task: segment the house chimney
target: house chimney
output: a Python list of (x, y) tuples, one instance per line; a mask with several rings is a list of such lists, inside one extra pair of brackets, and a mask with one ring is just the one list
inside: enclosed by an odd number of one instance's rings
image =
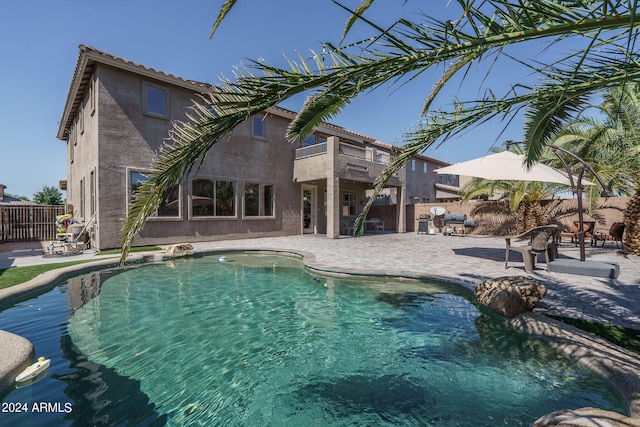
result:
[(4, 198), (4, 191), (6, 187), (4, 184), (0, 184), (0, 200), (1, 202)]

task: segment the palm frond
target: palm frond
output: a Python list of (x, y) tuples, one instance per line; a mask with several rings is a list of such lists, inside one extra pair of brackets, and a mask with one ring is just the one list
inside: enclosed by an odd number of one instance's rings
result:
[[(621, 83), (640, 79), (640, 65), (633, 50), (638, 24), (635, 14), (638, 1), (611, 0), (606, 2), (545, 0), (522, 2), (503, 0), (476, 3), (468, 0), (457, 0), (461, 12), (455, 20), (436, 20), (431, 17), (417, 24), (401, 18), (387, 29), (382, 29), (367, 21), (364, 15), (373, 2), (367, 0), (352, 13), (352, 18), (366, 21), (379, 34), (338, 48), (325, 43), (325, 51), (309, 60), (298, 59), (299, 63), (290, 62), (287, 69), (257, 61), (237, 70), (234, 81), (224, 81), (207, 102), (218, 112), (212, 117), (202, 114), (202, 107), (196, 105), (188, 123), (177, 123), (159, 158), (154, 163), (151, 183), (144, 185), (129, 214), (122, 237), (123, 256), (148, 216), (154, 212), (161, 200), (161, 195), (203, 161), (209, 149), (242, 121), (300, 93), (312, 93), (288, 131), (288, 139), (294, 140), (304, 136), (318, 123), (334, 116), (356, 96), (390, 82), (406, 82), (438, 64), (450, 64), (447, 72), (434, 87), (425, 104), (430, 108), (431, 102), (444, 86), (469, 65), (491, 56), (508, 58), (505, 48), (534, 40), (546, 40), (554, 44), (569, 37), (589, 40), (587, 47), (550, 67), (540, 64), (531, 69), (547, 79), (533, 87), (512, 84), (507, 93), (499, 95), (489, 90), (481, 99), (456, 102), (450, 111), (424, 111), (425, 117), (416, 130), (408, 133), (406, 142), (376, 183), (376, 194), (383, 188), (388, 179), (412, 157), (435, 143), (441, 143), (469, 128), (496, 117), (507, 120), (516, 112), (529, 107), (529, 158), (532, 162), (542, 151), (536, 148), (591, 93)], [(235, 4), (235, 0), (226, 0), (214, 24), (213, 33)], [(361, 231), (362, 221), (373, 201), (372, 196), (356, 226)]]
[(209, 38), (211, 39), (214, 35), (220, 25), (225, 18), (229, 13), (232, 8), (237, 2), (237, 0), (225, 0), (211, 30)]

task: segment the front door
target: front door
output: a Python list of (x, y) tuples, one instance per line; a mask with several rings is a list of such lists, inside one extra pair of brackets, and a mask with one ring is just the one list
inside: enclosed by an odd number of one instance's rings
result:
[(303, 233), (308, 233), (313, 234), (317, 233), (317, 215), (316, 186), (302, 186), (302, 205)]

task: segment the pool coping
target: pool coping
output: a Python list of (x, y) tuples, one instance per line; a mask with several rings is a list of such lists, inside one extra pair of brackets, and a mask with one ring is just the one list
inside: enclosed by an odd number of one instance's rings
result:
[[(594, 335), (535, 312), (520, 314), (512, 319), (507, 319), (513, 326), (543, 339), (569, 358), (577, 361), (603, 377), (621, 396), (634, 422), (640, 419), (640, 362), (636, 354)], [(299, 258), (305, 268), (325, 274), (336, 276), (364, 276), (386, 278), (401, 278), (419, 280), (436, 280), (459, 286), (469, 291), (473, 291), (477, 283), (444, 276), (419, 274), (410, 271), (387, 274), (383, 271), (374, 269), (366, 271), (355, 269), (337, 268), (317, 262), (315, 254), (304, 251), (278, 248), (260, 249), (253, 247), (226, 248), (196, 251), (194, 256), (203, 256), (224, 253), (243, 252), (292, 256)], [(92, 261), (48, 271), (27, 282), (4, 289), (0, 289), (0, 305), (32, 296), (47, 289), (70, 277), (100, 269), (113, 268), (119, 266), (119, 258), (112, 257), (102, 260)], [(14, 344), (18, 346), (0, 359), (0, 396), (13, 385), (13, 378), (33, 361), (35, 354), (32, 347), (29, 352), (29, 341), (16, 335), (0, 330), (0, 348), (11, 348)], [(162, 262), (175, 258), (156, 251), (133, 254), (128, 257), (125, 265)]]

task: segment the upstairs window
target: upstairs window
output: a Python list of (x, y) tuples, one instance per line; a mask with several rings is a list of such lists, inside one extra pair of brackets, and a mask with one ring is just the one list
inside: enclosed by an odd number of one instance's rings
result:
[(443, 174), (439, 174), (438, 177), (438, 183), (446, 185), (455, 186), (457, 185), (456, 180), (457, 182), (457, 175)]
[(97, 96), (96, 89), (96, 82), (93, 78), (90, 82), (89, 96), (90, 100), (90, 115), (94, 115), (96, 107), (96, 100)]
[(167, 92), (163, 89), (155, 86), (145, 85), (144, 90), (144, 112), (147, 114), (160, 117), (167, 117)]
[(251, 126), (252, 136), (256, 138), (262, 139), (266, 139), (266, 117), (260, 115), (252, 117)]
[(316, 134), (314, 133), (312, 133), (308, 135), (307, 136), (303, 141), (302, 144), (303, 147), (311, 146), (316, 144)]

